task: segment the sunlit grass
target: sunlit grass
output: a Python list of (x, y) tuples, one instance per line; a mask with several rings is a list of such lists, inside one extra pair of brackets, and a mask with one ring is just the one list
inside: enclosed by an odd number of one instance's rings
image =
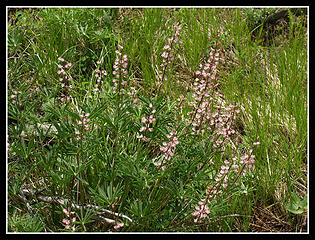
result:
[[(17, 19), (8, 25), (8, 67), (7, 71), (8, 129), (8, 201), (9, 231), (69, 231), (64, 209), (69, 207), (47, 201), (33, 201), (30, 208), (26, 203), (32, 201), (21, 196), (20, 189), (44, 189), (40, 194), (71, 200), (71, 210), (76, 212), (75, 231), (90, 232), (126, 231), (181, 232), (205, 231), (210, 232), (251, 231), (266, 231), (266, 225), (259, 229), (254, 221), (260, 213), (279, 205), (279, 212), (274, 212), (287, 231), (298, 231), (305, 226), (306, 213), (293, 214), (289, 206), (296, 195), (302, 200), (307, 192), (307, 63), (308, 55), (306, 16), (296, 17), (290, 15), (283, 25), (268, 28), (253, 32), (251, 11), (229, 8), (176, 8), (114, 9), (92, 8), (48, 8), (16, 12)], [(195, 135), (193, 121), (199, 118), (197, 110), (206, 97), (212, 98), (206, 105), (208, 110), (224, 119), (228, 114), (235, 114), (235, 118), (227, 129), (235, 131), (223, 146), (215, 147), (214, 143), (223, 136), (215, 125), (208, 126), (204, 132)], [(216, 177), (233, 159), (242, 157), (253, 149), (255, 164), (244, 174), (228, 172), (230, 179), (235, 179), (239, 185), (223, 185), (223, 193), (215, 198), (208, 197), (206, 189), (217, 182)], [(204, 79), (197, 71), (204, 67), (210, 55), (216, 53), (212, 48), (218, 51), (219, 60), (214, 80), (217, 86), (204, 85), (211, 92), (198, 100), (194, 84), (196, 78)], [(209, 212), (206, 217), (195, 222), (192, 214), (201, 199), (211, 199), (208, 204)], [(91, 210), (96, 206), (127, 216), (133, 220), (109, 214), (107, 224)], [(127, 73), (123, 74), (116, 67), (115, 59), (120, 53), (128, 58)], [(169, 48), (173, 56), (167, 68), (163, 68), (163, 52)], [(64, 76), (59, 72), (60, 57), (70, 64)], [(175, 130), (178, 141), (169, 153), (165, 146), (172, 145)], [(273, 39), (264, 39), (264, 35), (265, 31), (274, 31)], [(77, 203), (91, 208), (76, 208)], [(99, 82), (97, 75), (106, 70)], [(181, 28), (176, 36), (174, 25)], [(83, 115), (89, 120), (82, 125)], [(34, 221), (26, 224), (30, 216)], [(258, 140), (261, 145), (252, 146)], [(173, 36), (179, 40), (172, 43)]]

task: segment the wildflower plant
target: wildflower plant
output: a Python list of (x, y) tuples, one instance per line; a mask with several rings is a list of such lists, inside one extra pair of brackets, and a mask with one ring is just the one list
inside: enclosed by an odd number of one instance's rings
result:
[(260, 145), (260, 142), (253, 142), (253, 148), (249, 150), (247, 155), (246, 153), (240, 157), (233, 157), (232, 160), (225, 160), (220, 170), (214, 178), (215, 182), (207, 187), (206, 192), (206, 199), (201, 199), (197, 206), (195, 206), (195, 211), (191, 213), (195, 217), (194, 222), (202, 221), (202, 219), (209, 218), (210, 210), (208, 205), (212, 205), (212, 200), (218, 198), (222, 195), (232, 194), (233, 192), (227, 188), (232, 188), (241, 184), (247, 172), (254, 168), (255, 159), (255, 155), (253, 155), (254, 147)]
[(117, 222), (117, 223), (114, 227), (115, 230), (117, 230), (125, 225), (124, 224), (123, 222)]
[(17, 104), (20, 108), (22, 105), (22, 104), (19, 100), (19, 95), (23, 92), (19, 91), (14, 90), (14, 92), (13, 90), (11, 95), (10, 96), (12, 105), (13, 104)]
[(162, 146), (160, 147), (160, 151), (164, 154), (161, 156), (163, 156), (161, 161), (154, 162), (154, 166), (155, 165), (160, 169), (165, 170), (166, 168), (166, 166), (170, 166), (173, 165), (173, 162), (167, 162), (169, 159), (170, 158), (174, 156), (176, 147), (179, 143), (178, 139), (176, 136), (177, 132), (174, 128), (167, 136), (168, 140), (169, 140), (168, 142), (164, 141), (162, 142)]
[(79, 126), (79, 127), (75, 129), (75, 133), (77, 136), (76, 140), (84, 139), (86, 138), (86, 134), (85, 133), (89, 131), (90, 127), (89, 126), (91, 120), (88, 118), (90, 115), (90, 113), (86, 113), (83, 111), (82, 111), (79, 116), (80, 116), (80, 120), (77, 121), (77, 123)]
[(108, 75), (106, 71), (100, 68), (101, 66), (101, 61), (97, 61), (97, 63), (98, 67), (95, 70), (95, 76), (97, 79), (95, 84), (94, 87), (93, 91), (95, 92), (99, 92), (104, 82), (104, 77)]
[(8, 153), (12, 152), (13, 151), (12, 147), (9, 142), (8, 135), (7, 137), (7, 149)]
[(160, 88), (160, 87), (164, 81), (168, 81), (168, 73), (171, 69), (171, 66), (175, 56), (178, 43), (179, 39), (179, 35), (181, 28), (179, 25), (179, 23), (175, 23), (173, 26), (175, 31), (174, 30), (174, 35), (171, 37), (167, 38), (167, 44), (163, 46), (163, 51), (161, 54), (161, 61), (162, 63), (160, 64), (161, 70), (158, 72), (161, 74), (161, 78), (159, 82), (159, 90)]
[(59, 80), (61, 88), (65, 91), (62, 92), (62, 96), (60, 99), (62, 102), (67, 100), (68, 102), (70, 99), (70, 91), (73, 87), (72, 82), (73, 80), (69, 72), (70, 68), (72, 67), (72, 63), (70, 62), (69, 61), (66, 65), (65, 63), (65, 59), (61, 57), (58, 57), (58, 62), (59, 62), (57, 66), (58, 68), (57, 74), (59, 75)]
[(148, 142), (152, 139), (148, 136), (154, 131), (154, 127), (156, 120), (155, 116), (156, 112), (156, 109), (154, 109), (152, 103), (149, 103), (148, 108), (148, 115), (150, 116), (144, 115), (142, 116), (141, 121), (141, 126), (138, 133), (137, 134), (137, 138), (142, 140), (146, 142)]
[(211, 48), (207, 62), (204, 66), (201, 63), (200, 66), (201, 70), (196, 71), (196, 76), (195, 80), (193, 84), (193, 95), (194, 101), (192, 104), (193, 108), (191, 112), (187, 113), (190, 115), (190, 119), (188, 123), (192, 126), (192, 134), (203, 134), (206, 130), (210, 130), (210, 126), (213, 122), (212, 118), (213, 104), (213, 97), (216, 93), (216, 88), (218, 87), (218, 83), (216, 81), (217, 66), (219, 62), (219, 50)]
[(125, 90), (123, 88), (128, 85), (127, 84), (126, 77), (128, 73), (127, 69), (128, 63), (128, 57), (127, 55), (122, 53), (124, 47), (118, 44), (117, 50), (115, 51), (116, 55), (115, 61), (113, 66), (113, 70), (112, 75), (113, 73), (113, 79), (112, 81), (114, 85), (113, 88), (113, 93), (116, 94), (121, 95), (125, 94)]
[(71, 230), (69, 231), (75, 232), (76, 228), (75, 227), (76, 219), (75, 215), (77, 214), (69, 208), (67, 209), (63, 209), (63, 212), (66, 216), (67, 217), (62, 220), (63, 225), (64, 223), (65, 225), (65, 229), (67, 230)]
[[(291, 111), (295, 106), (289, 112), (296, 121), (295, 135), (285, 128), (283, 122), (276, 121), (276, 113), (266, 116), (264, 111), (277, 97), (265, 83), (266, 71), (259, 74), (259, 84), (252, 80), (258, 76), (248, 76), (264, 67), (255, 63), (262, 52), (257, 50), (244, 30), (238, 32), (236, 26), (243, 22), (241, 14), (236, 14), (228, 9), (224, 11), (234, 24), (228, 26), (229, 21), (222, 21), (222, 26), (218, 25), (217, 15), (222, 9), (126, 9), (59, 9), (47, 8), (37, 12), (41, 25), (28, 25), (24, 28), (10, 26), (10, 46), (31, 39), (23, 51), (9, 49), (8, 65), (10, 80), (7, 98), (9, 118), (7, 146), (8, 156), (8, 172), (9, 220), (14, 223), (17, 214), (35, 218), (41, 228), (31, 228), (46, 232), (67, 231), (101, 232), (182, 231), (251, 231), (252, 208), (255, 203), (269, 203), (273, 198), (274, 182), (287, 184), (283, 189), (294, 190), (294, 183), (291, 178), (302, 183), (304, 172), (296, 171), (294, 159), (300, 159), (300, 166), (305, 158), (303, 138), (294, 139), (299, 133), (303, 133), (304, 121)], [(304, 49), (296, 37), (288, 40), (294, 50), (280, 56), (282, 61), (273, 58), (269, 65), (286, 63), (290, 56)], [(239, 54), (230, 56), (237, 64), (229, 65), (227, 55), (229, 46), (232, 52), (241, 49)], [(281, 146), (278, 137), (290, 141), (293, 153), (288, 152), (284, 140)], [(226, 93), (227, 89), (238, 89), (241, 85), (247, 87), (245, 94), (239, 91)], [(119, 16), (128, 10), (128, 15), (121, 24)], [(281, 79), (280, 89), (286, 92), (285, 83), (285, 79)], [(270, 135), (272, 129), (279, 133), (278, 126), (284, 134)], [(277, 107), (292, 103), (279, 100)], [(64, 59), (60, 53), (71, 56), (71, 62)], [(286, 78), (285, 70), (291, 70), (283, 66), (281, 77)], [(229, 38), (235, 40), (235, 46), (230, 47)], [(219, 36), (223, 28), (229, 36)], [(295, 56), (299, 63), (303, 63), (302, 56)], [(189, 87), (177, 90), (174, 85)], [(194, 28), (203, 33), (188, 32)], [(256, 68), (247, 69), (249, 62)], [(299, 81), (305, 79), (297, 73)], [(78, 20), (85, 16), (89, 16), (84, 21)], [(274, 54), (269, 53), (265, 55), (272, 58)], [(283, 158), (291, 160), (284, 164)], [(284, 196), (281, 201), (285, 202), (288, 197)], [(276, 127), (270, 121), (275, 119)]]

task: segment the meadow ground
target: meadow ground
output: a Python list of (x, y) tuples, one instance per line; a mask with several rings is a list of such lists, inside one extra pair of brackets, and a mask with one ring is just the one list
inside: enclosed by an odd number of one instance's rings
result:
[[(308, 215), (308, 37), (307, 13), (292, 9), (254, 8), (143, 8), (35, 8), (31, 9), (8, 9), (7, 52), (7, 232), (306, 232)], [(283, 10), (283, 15), (275, 19), (269, 17)]]

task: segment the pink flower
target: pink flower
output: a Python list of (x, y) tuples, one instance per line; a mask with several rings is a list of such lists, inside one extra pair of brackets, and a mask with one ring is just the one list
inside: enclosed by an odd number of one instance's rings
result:
[(71, 224), (69, 223), (71, 222), (67, 219), (64, 219), (61, 221), (67, 225)]
[(144, 117), (142, 117), (141, 121), (142, 123), (146, 123), (147, 121), (148, 120)]
[(142, 132), (146, 130), (147, 129), (144, 125), (143, 127), (141, 127), (139, 131)]
[(67, 68), (71, 67), (72, 65), (71, 61), (70, 63), (69, 63), (66, 65), (64, 66)]
[(12, 152), (12, 148), (10, 148), (10, 143), (7, 143), (7, 146), (8, 152)]
[(62, 221), (65, 225), (66, 223), (65, 229), (67, 230), (71, 229), (69, 228), (72, 227), (72, 231), (75, 231), (75, 226), (73, 224), (75, 223), (76, 219), (76, 217), (74, 217), (71, 219), (70, 215), (74, 215), (76, 213), (74, 212), (70, 212), (70, 207), (67, 211), (67, 209), (63, 209), (63, 212), (66, 214), (69, 219), (63, 219)]
[(164, 48), (166, 50), (170, 50), (172, 48), (168, 45), (165, 45)]
[(210, 211), (208, 207), (205, 203), (205, 199), (202, 199), (198, 204), (201, 206), (195, 206), (196, 211), (191, 214), (196, 217), (198, 217), (194, 219), (195, 224), (198, 220), (198, 219), (202, 218), (206, 218), (209, 213), (210, 215)]
[(239, 166), (234, 164), (234, 165), (231, 166), (235, 169), (238, 169), (239, 167)]
[(69, 213), (66, 209), (63, 209), (63, 211), (68, 217)]
[(118, 230), (119, 228), (124, 226), (124, 225), (123, 221), (122, 223), (117, 223), (114, 227), (115, 230)]
[(167, 148), (165, 147), (160, 147), (160, 149), (162, 152), (166, 152), (167, 150)]
[(59, 57), (58, 60), (62, 62), (65, 60), (61, 57)]
[(166, 52), (164, 52), (160, 55), (164, 58), (167, 58), (168, 57), (168, 53)]
[(158, 167), (162, 166), (161, 165), (161, 162), (154, 162), (154, 165)]

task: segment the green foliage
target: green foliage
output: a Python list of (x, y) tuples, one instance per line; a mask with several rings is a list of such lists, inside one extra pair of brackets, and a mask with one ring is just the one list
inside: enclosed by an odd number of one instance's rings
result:
[[(43, 232), (44, 224), (54, 231), (66, 231), (61, 221), (65, 217), (62, 206), (56, 204), (34, 205), (34, 199), (27, 199), (36, 213), (34, 218), (26, 212), (25, 203), (19, 195), (20, 186), (31, 186), (37, 189), (45, 187), (44, 195), (62, 197), (73, 203), (94, 205), (131, 217), (132, 222), (112, 215), (107, 217), (125, 225), (117, 231), (190, 232), (197, 231), (250, 231), (250, 222), (253, 207), (258, 200), (266, 204), (274, 199), (279, 183), (284, 183), (291, 192), (295, 192), (295, 181), (306, 178), (301, 168), (307, 157), (307, 41), (304, 22), (290, 17), (289, 31), (293, 34), (282, 43), (263, 48), (259, 34), (255, 41), (251, 41), (252, 26), (263, 22), (275, 9), (197, 9), (191, 8), (169, 9), (147, 8), (143, 9), (67, 8), (43, 8), (36, 11), (18, 11), (13, 18), (16, 23), (8, 26), (8, 141), (13, 151), (8, 152), (9, 207), (8, 231), (25, 232)], [(216, 81), (220, 87), (210, 94), (214, 99), (208, 110), (213, 114), (223, 110), (231, 103), (238, 105), (241, 112), (232, 123), (239, 137), (233, 136), (224, 148), (218, 149), (214, 146), (216, 128), (209, 128), (205, 133), (193, 135), (188, 112), (193, 111), (194, 89), (193, 84), (197, 70), (206, 63), (210, 50), (216, 43), (221, 52)], [(214, 185), (225, 161), (242, 156), (260, 136), (261, 145), (254, 149), (255, 166), (244, 175), (234, 176), (236, 184), (228, 187), (208, 204), (211, 212), (202, 224), (194, 222), (193, 213), (198, 202), (207, 197), (206, 191), (209, 186)], [(71, 209), (76, 212), (76, 231), (90, 232), (116, 231), (112, 226), (95, 219), (95, 209), (91, 208), (85, 210)], [(118, 44), (123, 46), (122, 55), (128, 55), (128, 75), (117, 78), (127, 81), (121, 94), (113, 94), (114, 63)], [(159, 87), (163, 49), (173, 35), (175, 22), (181, 27), (179, 40), (174, 48), (174, 58), (164, 75), (168, 77)], [(171, 140), (170, 132), (176, 130), (179, 142), (163, 170), (154, 164), (163, 160), (166, 154), (160, 149)], [(73, 87), (68, 91), (62, 85), (58, 72), (59, 57), (64, 58), (66, 63), (73, 63), (66, 73)], [(301, 213), (307, 210), (305, 197), (302, 201), (293, 194), (286, 197), (291, 200), (285, 207), (289, 212)], [(96, 69), (107, 71), (100, 84), (96, 75)], [(83, 111), (88, 122), (88, 130), (81, 124)], [(69, 100), (60, 100), (69, 92)], [(131, 95), (132, 86), (138, 91)], [(279, 80), (279, 86), (270, 80)]]
[(291, 196), (291, 198), (290, 203), (286, 204), (285, 207), (286, 210), (294, 214), (300, 214), (306, 211), (307, 211), (307, 198), (308, 200), (307, 193), (302, 200), (299, 197), (296, 193), (293, 193)]
[(257, 27), (261, 24), (263, 24), (267, 17), (276, 12), (277, 10), (277, 8), (243, 8), (242, 10), (250, 31)]
[(11, 232), (42, 232), (44, 228), (44, 225), (40, 220), (39, 216), (35, 215), (34, 217), (27, 213), (21, 216), (17, 211), (13, 211), (12, 215), (9, 215), (8, 226), (8, 230)]

